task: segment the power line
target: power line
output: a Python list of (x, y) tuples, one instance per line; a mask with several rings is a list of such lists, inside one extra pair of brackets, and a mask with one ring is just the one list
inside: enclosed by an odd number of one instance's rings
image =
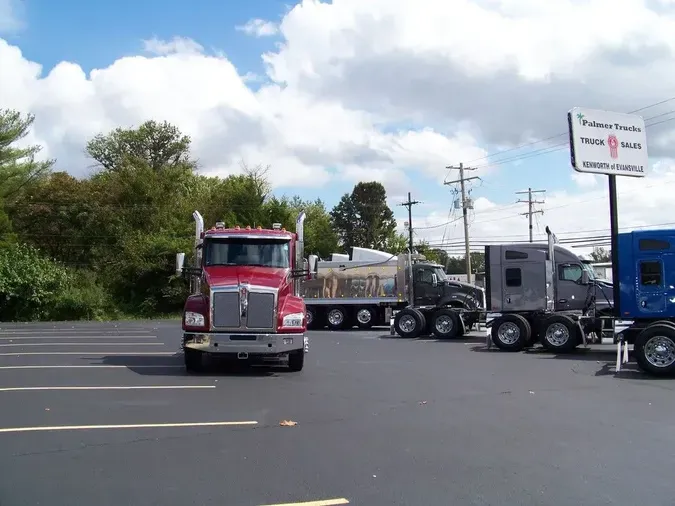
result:
[[(566, 131), (542, 139), (521, 144), (508, 149), (500, 150), (482, 157), (470, 160), (466, 163), (472, 163), (491, 158), (503, 154), (519, 150), (526, 147), (532, 146), (565, 136), (568, 136), (568, 132)], [(632, 114), (664, 104), (675, 100), (675, 95), (658, 102), (647, 105), (629, 112), (627, 114)], [(645, 121), (670, 114), (671, 114), (675, 111), (669, 111), (671, 112), (661, 114), (645, 119)]]
[(458, 167), (451, 166), (447, 166), (446, 169), (453, 170), (459, 170), (459, 179), (454, 181), (444, 182), (445, 185), (453, 184), (459, 182), (461, 191), (461, 204), (463, 217), (464, 227), (465, 257), (466, 266), (467, 282), (471, 283), (471, 262), (469, 238), (468, 209), (468, 205), (466, 197), (465, 182), (468, 181), (481, 178), (474, 176), (466, 178), (465, 179), (464, 170), (472, 171), (477, 169), (466, 167), (461, 162)]
[(413, 251), (413, 236), (412, 213), (412, 206), (423, 203), (419, 201), (411, 201), (411, 192), (408, 192), (408, 201), (398, 205), (402, 206), (407, 207), (408, 211), (408, 219), (409, 241), (409, 247), (411, 254)]
[(533, 200), (533, 194), (540, 193), (545, 193), (547, 190), (532, 190), (532, 188), (528, 188), (528, 190), (524, 191), (516, 192), (516, 194), (528, 194), (528, 200), (518, 200), (517, 203), (528, 203), (528, 212), (520, 214), (523, 215), (528, 216), (529, 226), (529, 242), (532, 243), (533, 241), (533, 216), (536, 214), (542, 214), (543, 216), (544, 210), (534, 210), (534, 204), (544, 204), (544, 201), (539, 201)]

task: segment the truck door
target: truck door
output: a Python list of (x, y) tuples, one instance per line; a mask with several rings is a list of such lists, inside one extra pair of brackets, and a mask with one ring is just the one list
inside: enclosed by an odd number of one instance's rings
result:
[(580, 284), (582, 275), (582, 266), (578, 264), (564, 263), (557, 266), (558, 276), (558, 287), (556, 305), (556, 310), (560, 311), (565, 310), (582, 310), (588, 293), (588, 287)]
[(662, 258), (640, 258), (637, 263), (637, 269), (639, 279), (636, 294), (637, 304), (639, 311), (646, 313), (659, 313), (665, 311), (666, 301), (666, 290), (664, 282), (664, 267)]
[(436, 289), (433, 285), (433, 269), (422, 266), (415, 266), (413, 271), (414, 273), (413, 278), (415, 299), (414, 304), (416, 306), (425, 306), (434, 305), (434, 302)]

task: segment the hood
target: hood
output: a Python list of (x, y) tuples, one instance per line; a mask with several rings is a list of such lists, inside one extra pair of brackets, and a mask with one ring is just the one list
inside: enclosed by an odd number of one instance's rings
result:
[(288, 269), (256, 266), (211, 266), (204, 269), (205, 277), (209, 286), (214, 287), (229, 286), (243, 284), (257, 285), (272, 288), (281, 288), (286, 282), (289, 271)]
[(459, 285), (465, 288), (470, 289), (479, 290), (477, 291), (482, 291), (482, 288), (476, 285), (460, 281), (452, 280), (447, 280), (448, 283)]

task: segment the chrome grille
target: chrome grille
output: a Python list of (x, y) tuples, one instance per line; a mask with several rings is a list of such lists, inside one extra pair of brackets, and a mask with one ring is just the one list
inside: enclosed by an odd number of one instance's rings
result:
[(238, 328), (240, 325), (240, 313), (239, 296), (238, 292), (214, 292), (212, 295), (212, 326), (215, 328)]
[(276, 316), (275, 307), (275, 293), (249, 292), (248, 305), (247, 312), (246, 327), (252, 329), (263, 329), (270, 330), (274, 328), (274, 321)]

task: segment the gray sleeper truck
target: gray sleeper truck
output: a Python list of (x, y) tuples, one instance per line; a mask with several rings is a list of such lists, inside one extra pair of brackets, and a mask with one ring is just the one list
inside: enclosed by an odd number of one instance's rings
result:
[(608, 319), (612, 317), (612, 285), (608, 281), (597, 279), (590, 264), (571, 251), (556, 243), (555, 237), (547, 227), (549, 235), (548, 243), (492, 245), (485, 247), (486, 277), (486, 326), (488, 334), (488, 347), (492, 344), (504, 351), (518, 351), (538, 341), (546, 348), (552, 351), (570, 351), (580, 344), (585, 336), (593, 334), (599, 339), (611, 323)]

